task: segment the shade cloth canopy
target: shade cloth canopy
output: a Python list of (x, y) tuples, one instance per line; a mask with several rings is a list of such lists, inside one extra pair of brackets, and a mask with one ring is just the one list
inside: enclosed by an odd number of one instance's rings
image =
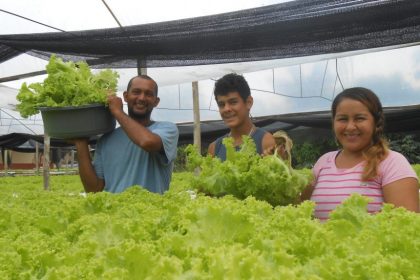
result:
[(390, 46), (400, 46), (406, 44), (418, 44), (420, 37), (420, 0), (370, 0), (358, 1), (340, 0), (336, 1), (324, 0), (299, 0), (269, 6), (215, 15), (157, 23), (84, 31), (13, 35), (0, 35), (0, 63), (23, 53), (46, 59), (53, 53), (70, 60), (85, 60), (93, 67), (111, 67), (115, 68), (176, 66), (197, 65), (265, 60), (369, 49)]

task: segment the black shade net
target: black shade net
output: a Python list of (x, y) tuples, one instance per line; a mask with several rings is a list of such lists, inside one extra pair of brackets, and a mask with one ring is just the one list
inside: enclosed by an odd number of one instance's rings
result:
[(179, 66), (213, 64), (265, 60), (326, 54), (406, 44), (417, 44), (420, 40), (420, 0), (366, 0), (362, 1), (336, 0), (299, 0), (274, 5), (228, 13), (187, 19), (117, 28), (71, 32), (62, 32), (0, 36), (0, 63), (22, 53), (26, 53), (47, 60), (53, 52), (66, 60), (78, 61), (85, 60), (94, 68), (126, 68)]

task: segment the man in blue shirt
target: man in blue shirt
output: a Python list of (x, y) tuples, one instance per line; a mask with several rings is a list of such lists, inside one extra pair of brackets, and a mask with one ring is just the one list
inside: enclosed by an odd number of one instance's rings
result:
[(80, 176), (86, 192), (96, 192), (100, 191), (121, 192), (132, 185), (139, 185), (152, 192), (161, 193), (168, 190), (173, 168), (173, 163), (176, 157), (179, 132), (175, 124), (168, 122), (156, 122), (151, 120), (151, 112), (158, 104), (160, 100), (158, 96), (158, 87), (155, 81), (146, 75), (140, 75), (131, 79), (123, 96), (128, 108), (128, 116), (123, 110), (123, 104), (121, 98), (114, 96), (108, 96), (109, 110), (121, 126), (109, 133), (102, 136), (97, 143), (93, 164), (90, 156), (87, 139), (78, 139), (74, 141), (78, 154)]

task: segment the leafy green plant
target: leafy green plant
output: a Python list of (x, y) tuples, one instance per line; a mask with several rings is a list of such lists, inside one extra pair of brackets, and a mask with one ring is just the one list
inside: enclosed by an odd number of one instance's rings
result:
[(320, 156), (327, 152), (332, 151), (337, 149), (337, 144), (332, 140), (324, 140), (322, 141), (314, 142), (310, 142), (306, 141), (300, 144), (294, 144), (292, 151), (292, 165), (296, 168), (312, 168), (313, 166)]
[(188, 146), (186, 145), (182, 145), (177, 148), (177, 156), (174, 163), (174, 170), (175, 172), (179, 172), (186, 171), (186, 165), (187, 155), (185, 149)]
[(23, 83), (16, 99), (21, 102), (16, 106), (22, 117), (27, 117), (39, 113), (39, 107), (54, 107), (77, 106), (97, 103), (106, 104), (106, 100), (108, 92), (114, 93), (117, 88), (118, 73), (109, 69), (103, 70), (94, 75), (86, 62), (64, 62), (59, 58), (52, 54), (46, 69), (48, 75), (43, 83), (33, 83), (29, 85)]
[(188, 164), (191, 169), (199, 168), (200, 172), (194, 177), (192, 177), (191, 186), (201, 192), (214, 196), (221, 196), (229, 194), (241, 199), (244, 199), (249, 196), (253, 196), (257, 199), (266, 201), (274, 206), (281, 205), (285, 205), (296, 202), (301, 191), (307, 186), (309, 179), (306, 173), (302, 173), (289, 167), (289, 165), (276, 155), (271, 155), (263, 157), (257, 154), (255, 144), (250, 136), (243, 136), (243, 143), (239, 151), (235, 150), (232, 137), (224, 138), (223, 143), (226, 148), (226, 161), (222, 162), (219, 158), (210, 156), (204, 157), (200, 155), (194, 146), (189, 146), (186, 150), (188, 154)]
[(51, 176), (53, 187), (51, 191), (42, 191), (42, 177), (0, 177), (0, 228), (2, 233), (0, 240), (0, 279), (227, 279), (410, 279), (417, 279), (420, 274), (420, 234), (420, 215), (386, 205), (380, 213), (373, 215), (366, 212), (367, 198), (359, 196), (352, 196), (331, 214), (331, 219), (324, 223), (312, 218), (314, 203), (308, 201), (296, 206), (273, 207), (267, 203), (250, 197), (241, 201), (231, 196), (215, 198), (199, 194), (195, 196), (174, 186), (188, 183), (184, 180), (194, 174), (188, 173), (175, 173), (169, 191), (162, 195), (148, 192), (138, 187), (133, 187), (120, 194), (102, 193), (79, 194), (83, 188), (79, 176)]
[(405, 156), (411, 164), (420, 163), (420, 143), (416, 136), (409, 134), (388, 134), (389, 141), (389, 145), (392, 150), (399, 152)]
[(418, 178), (420, 179), (420, 164), (415, 164), (411, 166), (413, 167), (413, 168), (416, 173)]

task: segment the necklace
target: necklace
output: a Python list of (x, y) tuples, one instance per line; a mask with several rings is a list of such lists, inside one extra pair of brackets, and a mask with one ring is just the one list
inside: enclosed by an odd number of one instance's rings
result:
[[(253, 123), (252, 126), (248, 134), (248, 136), (250, 136), (255, 132), (256, 128), (256, 127)], [(228, 137), (231, 137), (231, 132), (229, 132)]]

